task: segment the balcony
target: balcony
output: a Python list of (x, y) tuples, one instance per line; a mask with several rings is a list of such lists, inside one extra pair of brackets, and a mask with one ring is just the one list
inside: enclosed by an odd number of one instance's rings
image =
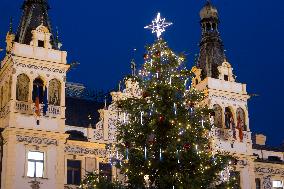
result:
[(247, 131), (242, 131), (243, 135), (243, 139), (241, 141), (240, 136), (240, 134), (238, 129), (231, 129), (219, 128), (215, 128), (211, 131), (211, 135), (216, 138), (220, 140), (227, 141), (237, 141), (246, 143), (250, 143), (251, 141), (251, 132)]
[[(35, 105), (34, 103), (26, 102), (16, 101), (15, 104), (15, 112), (17, 112), (23, 114), (27, 114), (31, 115), (35, 113)], [(57, 117), (61, 115), (61, 107), (59, 106), (48, 105), (48, 109), (45, 116), (50, 117)], [(40, 114), (43, 115), (43, 109), (44, 105), (42, 104), (40, 104)]]

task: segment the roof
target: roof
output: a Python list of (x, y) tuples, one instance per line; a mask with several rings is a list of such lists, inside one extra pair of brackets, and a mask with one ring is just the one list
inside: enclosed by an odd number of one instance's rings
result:
[[(50, 33), (52, 33), (52, 29), (49, 18), (48, 14), (49, 6), (47, 2), (47, 0), (25, 0), (22, 7), (23, 11), (21, 20), (17, 30), (16, 37), (15, 41), (22, 44), (26, 44), (29, 45), (32, 39), (32, 30), (36, 30), (35, 29), (42, 24), (42, 25), (48, 28)], [(55, 37), (51, 36), (51, 41), (53, 49), (57, 49), (54, 38)]]
[(200, 45), (200, 50), (199, 57), (197, 63), (197, 67), (201, 69), (202, 69), (202, 79), (207, 78), (205, 77), (210, 77), (218, 79), (219, 75), (218, 66), (222, 65), (222, 64), (226, 59), (226, 55), (225, 55), (223, 43), (220, 36), (218, 29), (219, 24), (219, 20), (217, 14), (217, 9), (210, 4), (211, 3), (209, 1), (201, 11), (201, 19), (202, 33), (202, 37), (199, 47)]
[(98, 110), (103, 108), (104, 107), (104, 103), (95, 101), (93, 100), (79, 98), (71, 97), (66, 97), (66, 125), (72, 126), (83, 127), (88, 127), (91, 125), (93, 128), (99, 120), (100, 115), (99, 114)]
[(273, 147), (265, 145), (263, 145), (253, 144), (253, 149), (259, 150), (263, 150), (277, 152), (284, 152), (284, 147)]

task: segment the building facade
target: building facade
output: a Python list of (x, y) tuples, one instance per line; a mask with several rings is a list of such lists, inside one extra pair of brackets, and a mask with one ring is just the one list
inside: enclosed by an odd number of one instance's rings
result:
[[(119, 113), (114, 104), (120, 99), (139, 96), (139, 89), (136, 83), (129, 80), (125, 81), (125, 89), (111, 93), (112, 103), (108, 106), (101, 102), (97, 102), (88, 98), (83, 98), (80, 94), (85, 90), (84, 86), (72, 83), (67, 83), (66, 74), (71, 67), (67, 62), (67, 52), (60, 49), (62, 45), (57, 36), (53, 35), (51, 24), (48, 15), (49, 6), (46, 0), (25, 0), (23, 4), (23, 14), (16, 34), (10, 28), (6, 37), (6, 55), (1, 62), (0, 79), (0, 94), (1, 162), (1, 189), (18, 189), (39, 188), (70, 189), (77, 188), (81, 180), (87, 172), (97, 171), (110, 179), (124, 179), (113, 165), (112, 159), (119, 155), (114, 147), (116, 143), (116, 120), (124, 119), (124, 115)], [(192, 86), (205, 93), (206, 97), (201, 105), (207, 105), (214, 110), (215, 114), (212, 118), (212, 124), (216, 125), (212, 132), (212, 138), (213, 150), (229, 152), (238, 159), (236, 166), (240, 177), (239, 181), (242, 189), (260, 189), (283, 188), (284, 176), (284, 150), (280, 148), (272, 148), (265, 145), (266, 137), (262, 135), (253, 135), (250, 130), (249, 121), (249, 114), (247, 102), (250, 97), (246, 90), (246, 84), (238, 83), (234, 74), (232, 66), (227, 60), (218, 28), (220, 23), (217, 9), (208, 2), (200, 12), (202, 36), (200, 44), (200, 54), (196, 66), (191, 69), (195, 76), (192, 82)]]

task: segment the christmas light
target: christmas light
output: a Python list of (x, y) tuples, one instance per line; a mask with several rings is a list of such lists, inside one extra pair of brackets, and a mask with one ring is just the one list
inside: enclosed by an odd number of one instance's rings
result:
[(167, 22), (166, 23), (165, 18), (161, 18), (161, 17), (160, 13), (158, 13), (156, 18), (154, 19), (156, 20), (153, 20), (151, 25), (144, 27), (146, 29), (151, 29), (152, 31), (152, 33), (156, 33), (158, 39), (160, 38), (163, 32), (165, 32), (165, 28), (166, 28), (172, 25), (172, 23), (171, 22)]

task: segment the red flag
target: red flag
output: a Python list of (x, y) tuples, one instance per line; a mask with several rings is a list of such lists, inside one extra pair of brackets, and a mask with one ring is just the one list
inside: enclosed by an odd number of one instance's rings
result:
[(237, 127), (239, 131), (239, 137), (241, 142), (243, 142), (243, 135), (242, 122), (240, 115), (238, 117), (238, 122), (237, 120), (238, 124), (237, 122)]
[(40, 116), (40, 105), (39, 92), (39, 88), (37, 85), (37, 90), (35, 102), (35, 114), (38, 116)]

